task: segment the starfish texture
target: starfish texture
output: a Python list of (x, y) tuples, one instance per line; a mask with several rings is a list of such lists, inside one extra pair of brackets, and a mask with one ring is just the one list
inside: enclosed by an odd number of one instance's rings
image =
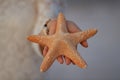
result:
[(69, 33), (66, 27), (66, 20), (63, 14), (61, 13), (60, 12), (57, 19), (57, 23), (56, 30), (55, 34), (51, 35), (31, 35), (28, 37), (28, 41), (29, 40), (33, 42), (37, 43), (41, 45), (46, 46), (50, 49), (49, 50), (44, 58), (40, 68), (40, 71), (43, 72), (47, 70), (53, 63), (58, 56), (63, 55), (71, 59), (78, 67), (82, 68), (86, 68), (87, 64), (86, 63), (83, 59), (79, 54), (77, 50), (76, 49), (77, 44), (88, 39), (89, 38), (93, 36), (97, 33), (97, 30), (95, 29), (89, 29), (87, 30), (74, 33)]

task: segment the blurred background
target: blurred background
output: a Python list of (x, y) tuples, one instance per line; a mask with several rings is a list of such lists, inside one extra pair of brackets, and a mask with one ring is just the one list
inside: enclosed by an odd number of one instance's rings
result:
[(66, 0), (67, 5), (65, 9), (65, 15), (67, 19), (73, 21), (83, 30), (90, 28), (94, 28), (98, 29), (98, 33), (92, 38), (88, 40), (89, 47), (88, 48), (84, 48), (80, 45), (78, 46), (78, 50), (83, 58), (85, 59), (89, 66), (85, 69), (81, 69), (78, 67), (72, 64), (68, 66), (65, 64), (61, 65), (56, 61), (46, 73), (41, 73), (39, 72), (39, 68), (41, 61), (40, 57), (34, 52), (30, 44), (26, 39), (26, 36), (30, 35), (33, 29), (35, 18), (34, 16), (36, 15), (34, 9), (32, 5), (34, 0), (0, 0), (0, 80), (120, 80), (120, 41), (120, 0)]
[(68, 66), (64, 64), (65, 65), (61, 65), (56, 61), (53, 66), (52, 66), (48, 72), (46, 80), (115, 80), (113, 79), (118, 80), (120, 79), (120, 41), (120, 1), (118, 0), (67, 0), (67, 6), (65, 10), (65, 14), (68, 20), (74, 21), (80, 28), (84, 30), (90, 28), (96, 28), (98, 29), (98, 33), (92, 38), (88, 40), (89, 47), (87, 48), (83, 48), (83, 47), (79, 45), (78, 49), (80, 53), (86, 61), (87, 61), (88, 65), (87, 69), (81, 69), (76, 66), (72, 65)]

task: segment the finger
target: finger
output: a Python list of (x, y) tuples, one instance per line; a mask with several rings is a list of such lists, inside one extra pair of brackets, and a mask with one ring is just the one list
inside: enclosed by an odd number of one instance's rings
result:
[(43, 56), (45, 57), (48, 51), (48, 47), (46, 45), (43, 50)]
[(56, 28), (56, 24), (57, 24), (56, 20), (51, 20), (48, 24), (49, 35), (51, 35), (55, 33)]
[(61, 57), (60, 55), (57, 59), (60, 64), (63, 64), (64, 62), (62, 55)]
[(87, 41), (84, 41), (80, 43), (83, 47), (87, 48), (88, 46), (88, 45)]
[(68, 32), (73, 33), (81, 31), (81, 30), (75, 23), (71, 21), (67, 21), (67, 25), (66, 23), (68, 31)]
[(72, 60), (72, 64), (75, 65), (75, 64)]
[(71, 64), (71, 60), (67, 57), (65, 57), (65, 59), (66, 65), (67, 65)]

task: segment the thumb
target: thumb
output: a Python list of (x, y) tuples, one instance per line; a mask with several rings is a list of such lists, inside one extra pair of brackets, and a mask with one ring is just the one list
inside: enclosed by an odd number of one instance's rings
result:
[(51, 20), (48, 24), (47, 26), (49, 31), (48, 34), (51, 35), (55, 33), (56, 29), (56, 24), (57, 24), (56, 20)]

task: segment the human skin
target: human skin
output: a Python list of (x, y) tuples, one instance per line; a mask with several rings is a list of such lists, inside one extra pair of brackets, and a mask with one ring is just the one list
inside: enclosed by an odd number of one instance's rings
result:
[[(53, 35), (54, 34), (56, 30), (57, 21), (58, 20), (54, 19), (50, 21), (49, 21), (47, 25), (48, 31), (48, 35)], [(74, 33), (82, 30), (73, 22), (71, 21), (66, 21), (67, 29), (69, 33)], [(74, 64), (72, 61), (72, 60), (65, 56), (59, 56), (57, 59), (57, 61), (61, 64), (65, 63), (64, 62), (64, 59), (67, 66), (68, 65), (72, 63)], [(47, 46), (44, 46), (42, 51), (42, 55), (45, 56), (46, 56), (46, 55), (48, 51), (49, 50)], [(87, 48), (88, 46), (88, 45), (87, 41), (84, 41), (80, 43), (83, 47)], [(76, 47), (77, 49), (77, 46)]]

